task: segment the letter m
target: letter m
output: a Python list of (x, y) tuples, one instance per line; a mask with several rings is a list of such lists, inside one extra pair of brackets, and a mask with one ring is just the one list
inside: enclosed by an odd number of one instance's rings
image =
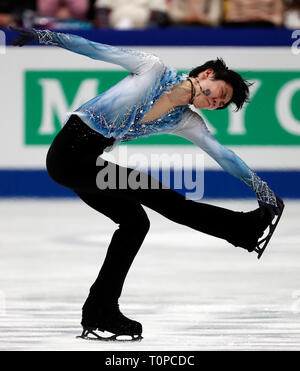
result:
[(71, 104), (68, 104), (63, 89), (59, 80), (51, 78), (42, 78), (38, 80), (42, 88), (43, 96), (42, 118), (38, 133), (42, 135), (51, 135), (55, 133), (54, 116), (55, 113), (62, 124), (65, 119), (67, 112), (72, 112), (84, 103), (98, 94), (98, 79), (86, 79), (81, 83), (75, 96)]

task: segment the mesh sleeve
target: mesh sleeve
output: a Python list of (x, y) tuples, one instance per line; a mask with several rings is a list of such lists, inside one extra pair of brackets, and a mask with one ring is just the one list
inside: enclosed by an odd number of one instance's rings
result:
[(276, 206), (276, 197), (273, 191), (268, 187), (267, 183), (260, 178), (253, 170), (251, 170), (241, 158), (231, 150), (220, 144), (210, 133), (202, 117), (195, 112), (190, 112), (186, 117), (186, 122), (179, 126), (178, 130), (174, 130), (173, 134), (183, 137), (191, 141), (207, 153), (211, 157), (226, 171), (247, 184), (255, 193), (259, 201)]

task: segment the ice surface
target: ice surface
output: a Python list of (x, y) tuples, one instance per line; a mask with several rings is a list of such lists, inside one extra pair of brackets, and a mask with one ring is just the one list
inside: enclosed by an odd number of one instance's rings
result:
[[(139, 343), (101, 343), (84, 341), (74, 338), (81, 333), (80, 318), (82, 304), (103, 260), (110, 237), (116, 227), (113, 222), (89, 208), (78, 200), (27, 200), (11, 201), (1, 200), (0, 239), (0, 350), (170, 350), (300, 350), (300, 232), (299, 225), (300, 201), (287, 201), (285, 212), (270, 244), (261, 259), (257, 260), (255, 253), (250, 254), (223, 241), (173, 223), (154, 212), (146, 209), (152, 224), (149, 232), (128, 276), (120, 303), (121, 310), (128, 316), (143, 323), (144, 339)], [(256, 201), (227, 201), (214, 200), (206, 202), (238, 210), (249, 210), (256, 207)]]

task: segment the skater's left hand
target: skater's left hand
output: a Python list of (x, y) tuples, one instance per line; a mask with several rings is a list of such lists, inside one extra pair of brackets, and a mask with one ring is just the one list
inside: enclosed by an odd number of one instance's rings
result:
[(266, 215), (266, 212), (270, 217), (270, 223), (274, 218), (275, 216), (280, 214), (281, 213), (284, 206), (284, 202), (283, 201), (279, 196), (275, 195), (276, 197), (276, 204), (278, 205), (273, 205), (260, 201), (258, 201), (261, 211), (262, 215)]
[(17, 46), (23, 46), (28, 43), (31, 42), (39, 42), (38, 36), (37, 32), (33, 29), (27, 29), (13, 26), (9, 26), (9, 29), (15, 31), (19, 33), (17, 37), (16, 38), (12, 40), (12, 45)]

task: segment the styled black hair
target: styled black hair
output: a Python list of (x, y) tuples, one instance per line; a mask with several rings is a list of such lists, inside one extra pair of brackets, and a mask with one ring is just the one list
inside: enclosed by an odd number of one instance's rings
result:
[(189, 77), (197, 77), (199, 73), (211, 68), (214, 70), (214, 80), (222, 80), (231, 85), (233, 89), (233, 94), (232, 98), (228, 103), (221, 107), (216, 109), (222, 109), (227, 108), (229, 104), (234, 103), (236, 106), (235, 112), (236, 111), (240, 110), (244, 104), (249, 102), (249, 87), (253, 84), (246, 80), (241, 77), (238, 73), (234, 71), (229, 69), (222, 58), (218, 58), (215, 60), (211, 60), (202, 65), (197, 67), (190, 71)]

